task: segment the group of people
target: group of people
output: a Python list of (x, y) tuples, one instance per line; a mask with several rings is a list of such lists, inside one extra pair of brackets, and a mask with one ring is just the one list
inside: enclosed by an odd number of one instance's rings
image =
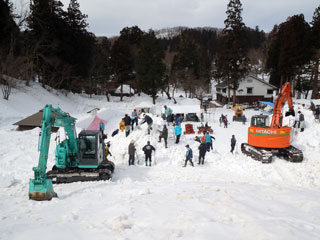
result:
[[(130, 128), (133, 132), (134, 128), (134, 125), (138, 126), (138, 114), (136, 110), (135, 108), (131, 114), (131, 117), (127, 114), (123, 117), (119, 123), (119, 128), (121, 131), (121, 132), (125, 131), (126, 138), (127, 137), (128, 137), (130, 133)], [(112, 136), (116, 135), (119, 131), (120, 130), (115, 130), (114, 133), (116, 134), (112, 134)]]
[[(153, 151), (157, 150), (150, 144), (150, 141), (147, 141), (147, 144), (141, 149), (144, 151), (145, 157), (145, 165), (147, 166), (151, 166), (152, 158), (152, 151)], [(136, 148), (134, 144), (136, 142), (133, 140), (131, 140), (129, 146), (128, 145), (129, 162), (129, 166), (135, 164)]]
[[(115, 130), (112, 134), (112, 137), (119, 133), (119, 130), (120, 129), (121, 132), (125, 131), (126, 138), (127, 137), (128, 137), (130, 133), (130, 130), (134, 131), (134, 126), (135, 124), (137, 128), (139, 124), (139, 117), (137, 112), (135, 108), (131, 114), (131, 117), (127, 114), (123, 117), (119, 123), (119, 127), (120, 128)], [(152, 130), (153, 119), (148, 115), (143, 112), (142, 110), (143, 116), (141, 124), (145, 123), (145, 121), (148, 125), (148, 134), (150, 134), (150, 130)]]
[[(159, 139), (158, 143), (164, 140), (165, 148), (168, 148), (168, 126), (173, 122), (175, 138), (175, 143), (178, 144), (182, 133), (181, 122), (182, 124), (182, 119), (178, 114), (174, 115), (172, 109), (164, 105), (166, 119), (167, 123), (162, 126), (164, 127), (160, 130)], [(208, 131), (204, 131), (201, 139), (197, 136), (195, 140), (200, 142), (200, 145), (198, 146), (199, 154), (198, 164), (204, 164), (205, 158), (206, 153), (213, 149), (212, 143), (215, 139)], [(128, 137), (130, 133), (130, 130), (134, 131), (134, 125), (138, 126), (139, 117), (135, 108), (131, 114), (131, 118), (127, 113), (120, 122), (119, 125), (120, 128), (116, 130), (112, 133), (112, 137), (117, 134), (120, 130), (125, 132), (126, 137)], [(154, 146), (151, 145), (150, 141), (147, 141), (147, 143), (142, 149), (144, 153), (145, 157), (145, 166), (151, 166), (152, 160), (152, 151), (156, 150)], [(129, 161), (129, 166), (134, 165), (136, 158), (136, 152), (135, 141), (131, 140), (128, 146)], [(193, 152), (189, 144), (186, 145), (185, 162), (184, 167), (186, 167), (189, 161), (192, 166), (194, 166), (192, 159), (193, 159)], [(142, 120), (140, 124), (147, 123), (148, 125), (148, 135), (152, 129), (153, 119), (148, 115), (143, 112), (143, 116)], [(231, 152), (233, 153), (236, 144), (236, 140), (234, 135), (232, 135), (231, 144)], [(111, 157), (110, 146), (109, 141), (105, 148), (105, 152), (106, 158), (109, 154)], [(220, 121), (220, 125), (222, 121), (226, 125), (228, 124), (227, 117), (221, 114)]]

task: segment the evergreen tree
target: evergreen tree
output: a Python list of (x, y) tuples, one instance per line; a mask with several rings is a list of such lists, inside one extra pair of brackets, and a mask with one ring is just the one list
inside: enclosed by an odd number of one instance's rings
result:
[(123, 98), (123, 84), (125, 84), (129, 82), (129, 81), (133, 79), (133, 70), (134, 60), (131, 54), (130, 47), (129, 43), (127, 41), (123, 40), (119, 37), (114, 43), (111, 50), (111, 64), (112, 72), (114, 76), (113, 78), (114, 78), (116, 84), (120, 85), (121, 89), (121, 94), (120, 99), (122, 102)]
[(92, 64), (92, 67), (91, 71), (92, 73), (92, 77), (95, 81), (92, 83), (96, 83), (97, 89), (98, 91), (99, 89), (104, 93), (105, 93), (109, 102), (109, 93), (111, 89), (112, 86), (110, 86), (110, 80), (109, 82), (111, 72), (110, 65), (110, 49), (111, 45), (109, 41), (106, 37), (102, 37), (102, 39), (97, 39), (96, 44), (95, 42)]
[(278, 87), (281, 87), (281, 74), (279, 68), (279, 64), (278, 64), (280, 48), (280, 43), (278, 35), (278, 25), (275, 25), (273, 29), (269, 35), (268, 40), (267, 60), (266, 63), (266, 71), (270, 73), (270, 83)]
[(172, 73), (184, 89), (186, 93), (189, 92), (189, 97), (192, 97), (192, 94), (195, 93), (195, 89), (201, 84), (195, 84), (200, 77), (200, 62), (196, 44), (192, 42), (192, 40), (188, 38), (184, 38), (181, 42), (179, 46), (178, 51), (173, 61), (172, 68)]
[(34, 0), (30, 2), (30, 14), (28, 18), (28, 35), (30, 38), (29, 44), (33, 47), (34, 57), (33, 57), (38, 77), (40, 81), (44, 84), (54, 85), (53, 83), (56, 78), (57, 69), (61, 63), (60, 59), (58, 58), (59, 46), (59, 33), (64, 27), (63, 21), (64, 13), (62, 9), (62, 3), (54, 0)]
[(65, 31), (64, 38), (62, 42), (62, 46), (61, 49), (65, 50), (60, 52), (65, 60), (73, 66), (73, 70), (72, 74), (74, 77), (83, 78), (81, 79), (91, 78), (89, 71), (91, 69), (92, 57), (95, 40), (93, 34), (87, 31), (88, 24), (86, 21), (87, 15), (81, 13), (79, 3), (75, 0), (71, 0), (69, 5), (67, 9), (66, 18), (67, 27)]
[(162, 89), (165, 83), (164, 78), (166, 68), (163, 61), (164, 57), (164, 51), (159, 40), (155, 36), (154, 32), (150, 31), (149, 33), (144, 35), (142, 39), (140, 51), (139, 50), (136, 67), (138, 78), (138, 82), (139, 88), (145, 93), (151, 96), (153, 100), (153, 104), (155, 104), (156, 95), (160, 89)]
[(312, 98), (314, 98), (317, 96), (319, 89), (319, 74), (320, 54), (320, 4), (315, 10), (311, 24), (311, 35), (312, 57), (314, 64), (313, 63), (314, 66), (312, 71), (313, 75), (312, 84)]
[[(12, 7), (14, 6), (7, 0), (0, 0), (0, 52), (0, 60), (5, 58), (9, 52), (14, 36), (18, 34), (19, 30), (17, 26), (14, 21), (14, 17)], [(0, 71), (1, 69), (1, 64), (0, 66)]]
[(141, 89), (139, 89), (139, 85), (137, 82), (135, 64), (137, 60), (138, 54), (140, 48), (140, 44), (144, 34), (142, 30), (138, 27), (137, 26), (133, 26), (131, 27), (126, 27), (122, 29), (120, 33), (120, 37), (119, 37), (121, 41), (126, 42), (129, 47), (130, 51), (129, 50), (130, 55), (129, 59), (132, 59), (132, 67), (131, 65), (132, 70), (132, 74), (130, 74), (130, 78), (127, 83), (131, 85), (129, 86), (133, 88), (138, 92), (141, 92)]
[(279, 27), (278, 36), (280, 44), (278, 64), (281, 75), (281, 86), (284, 81), (292, 81), (297, 74), (300, 70), (300, 68), (310, 60), (310, 53), (309, 40), (308, 36), (310, 36), (309, 32), (310, 28), (308, 24), (304, 19), (304, 15), (300, 14), (288, 18), (286, 22), (282, 23)]
[[(236, 89), (238, 88), (239, 82), (247, 73), (248, 69), (247, 47), (247, 41), (244, 22), (243, 24), (241, 15), (242, 9), (242, 5), (240, 0), (230, 0), (227, 7), (227, 18), (224, 23), (225, 23), (225, 27), (223, 30), (221, 41), (221, 44), (217, 53), (216, 66), (216, 71), (215, 73), (216, 77), (220, 78), (227, 81), (229, 88), (233, 88), (233, 102), (235, 105)], [(228, 94), (230, 98), (230, 91)]]

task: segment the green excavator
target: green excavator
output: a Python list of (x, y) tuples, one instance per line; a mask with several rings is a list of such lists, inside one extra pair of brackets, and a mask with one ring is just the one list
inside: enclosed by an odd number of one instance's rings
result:
[[(69, 183), (79, 181), (90, 181), (107, 180), (111, 178), (114, 170), (114, 163), (106, 159), (105, 152), (105, 145), (103, 137), (103, 132), (99, 130), (82, 130), (77, 137), (75, 126), (75, 119), (71, 117), (68, 113), (63, 112), (60, 108), (53, 108), (52, 105), (46, 105), (43, 110), (42, 126), (39, 138), (38, 150), (40, 154), (38, 166), (33, 168), (34, 174), (34, 179), (30, 179), (29, 186), (29, 199), (41, 201), (44, 200), (50, 200), (58, 195), (53, 191), (53, 183)], [(47, 164), (50, 141), (53, 127), (63, 127), (66, 133), (66, 139), (59, 143), (56, 148), (55, 155), (55, 164), (51, 170), (47, 172)]]

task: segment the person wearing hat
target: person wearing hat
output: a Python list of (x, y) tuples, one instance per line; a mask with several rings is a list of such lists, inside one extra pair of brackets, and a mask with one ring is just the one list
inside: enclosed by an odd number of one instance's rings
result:
[(132, 165), (134, 165), (135, 157), (136, 147), (135, 149), (134, 142), (136, 141), (132, 140), (131, 139), (129, 146), (128, 146), (129, 162), (129, 166)]
[(147, 145), (146, 145), (141, 149), (144, 151), (145, 157), (146, 166), (148, 166), (148, 160), (149, 162), (149, 166), (151, 166), (152, 156), (152, 151), (153, 151), (157, 150), (150, 144), (150, 141), (147, 141)]
[(193, 155), (192, 149), (191, 149), (189, 145), (187, 145), (185, 146), (187, 150), (186, 153), (185, 165), (182, 167), (186, 167), (188, 162), (189, 160), (191, 164), (194, 168), (194, 165), (192, 161)]
[(168, 130), (166, 125), (165, 123), (161, 132), (160, 130), (159, 141), (160, 143), (162, 138), (163, 138), (165, 143), (165, 148), (167, 148), (167, 142), (168, 134)]
[(138, 125), (138, 115), (136, 110), (135, 108), (131, 114), (131, 118), (132, 122), (131, 120), (132, 128), (133, 131), (134, 124), (135, 122), (137, 127)]

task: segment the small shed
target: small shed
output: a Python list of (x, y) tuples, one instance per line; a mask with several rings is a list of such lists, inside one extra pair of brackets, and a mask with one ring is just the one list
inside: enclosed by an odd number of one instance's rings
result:
[[(25, 118), (13, 124), (18, 126), (17, 130), (20, 131), (30, 130), (35, 128), (38, 127), (42, 127), (43, 109), (40, 110), (40, 111)], [(52, 111), (52, 115), (55, 117), (62, 117), (60, 114), (53, 112)], [(52, 127), (52, 131), (55, 132), (60, 128), (58, 127)]]
[(137, 108), (135, 108), (139, 116), (142, 112), (149, 113), (153, 113), (153, 107), (152, 103), (148, 102), (142, 102), (135, 107)]
[[(125, 96), (131, 96), (135, 94), (134, 89), (132, 89), (130, 85), (123, 84), (122, 87), (122, 95)], [(118, 85), (118, 89), (117, 87), (113, 95), (116, 96), (120, 96), (121, 94), (121, 84), (119, 87)]]

